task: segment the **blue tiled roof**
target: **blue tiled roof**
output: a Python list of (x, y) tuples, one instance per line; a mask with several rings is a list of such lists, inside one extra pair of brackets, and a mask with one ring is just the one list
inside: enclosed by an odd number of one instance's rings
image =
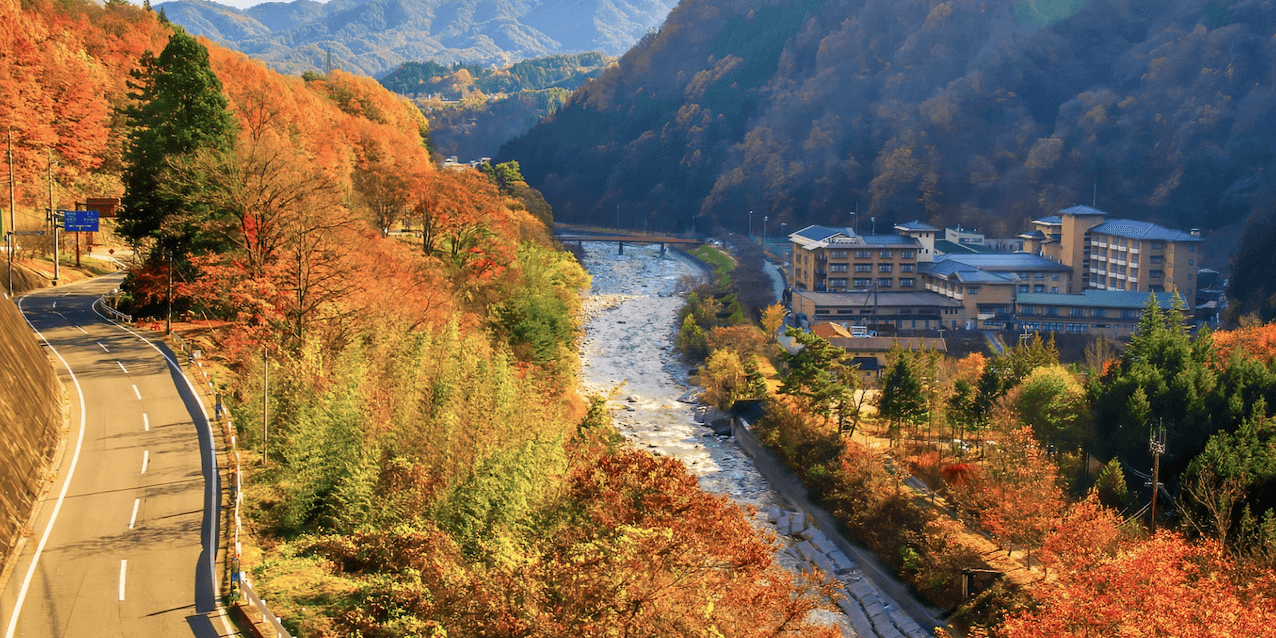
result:
[(1148, 222), (1124, 219), (1111, 219), (1093, 228), (1091, 232), (1136, 239), (1199, 242), (1201, 238), (1181, 231), (1170, 229)]
[(1104, 308), (1137, 309), (1145, 307), (1150, 297), (1154, 294), (1160, 307), (1164, 309), (1171, 308), (1173, 293), (1155, 293), (1131, 291), (1087, 289), (1078, 294), (1018, 293), (1016, 302), (1025, 305), (1064, 306), (1079, 306)]
[(1044, 223), (1054, 225), (1062, 225), (1062, 220), (1061, 216), (1057, 215), (1053, 215), (1051, 216), (1045, 217), (1038, 219), (1033, 220), (1034, 223)]
[(914, 246), (919, 244), (914, 238), (900, 235), (862, 235), (861, 237), (866, 244), (871, 245), (905, 245)]
[(840, 228), (828, 227), (817, 225), (811, 225), (792, 234), (814, 241), (822, 241), (837, 234), (842, 234), (850, 237), (854, 237), (854, 232), (847, 228)]
[(1012, 278), (985, 271), (973, 266), (953, 260), (943, 260), (932, 263), (919, 263), (919, 272), (942, 278), (947, 278), (955, 276), (958, 281), (969, 283), (1009, 283), (1014, 281)]
[(915, 220), (913, 221), (904, 223), (896, 224), (896, 228), (911, 230), (923, 230), (938, 231), (937, 227)]
[(1081, 216), (1091, 215), (1099, 215), (1106, 216), (1108, 213), (1089, 206), (1081, 205), (1077, 205), (1060, 211), (1062, 213)]
[(998, 270), (1038, 270), (1063, 272), (1072, 270), (1067, 266), (1032, 253), (982, 253), (978, 254), (951, 254), (934, 257), (936, 262), (943, 260), (954, 261), (985, 270), (993, 269)]

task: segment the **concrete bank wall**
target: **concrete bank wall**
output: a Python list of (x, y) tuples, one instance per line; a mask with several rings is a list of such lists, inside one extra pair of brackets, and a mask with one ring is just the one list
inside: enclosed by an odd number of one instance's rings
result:
[(13, 301), (0, 295), (0, 569), (6, 565), (28, 519), (43, 482), (42, 474), (56, 446), (62, 419), (62, 390), (49, 359), (37, 343), (37, 337), (22, 317)]

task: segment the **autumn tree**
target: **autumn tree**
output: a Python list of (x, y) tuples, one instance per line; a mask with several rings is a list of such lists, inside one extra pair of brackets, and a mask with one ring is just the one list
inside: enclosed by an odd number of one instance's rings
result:
[[(1091, 560), (1062, 568), (1057, 577), (1037, 584), (1031, 593), (1036, 604), (1011, 614), (996, 634), (1004, 638), (1050, 638), (1136, 635), (1172, 638), (1242, 636), (1270, 636), (1276, 623), (1276, 603), (1263, 588), (1236, 581), (1234, 567), (1217, 542), (1190, 543), (1177, 533), (1162, 531), (1150, 540), (1124, 545), (1111, 556), (1100, 553)], [(1249, 575), (1250, 582), (1271, 578), (1270, 572)]]
[(765, 308), (762, 313), (761, 324), (764, 331), (769, 341), (774, 341), (780, 328), (783, 324), (786, 311), (781, 304), (777, 303)]
[(353, 171), (352, 182), (359, 202), (368, 215), (373, 226), (384, 236), (388, 234), (390, 228), (404, 217), (409, 205), (409, 179), (406, 167), (400, 166), (388, 161), (376, 161), (368, 160)]
[(1060, 365), (1038, 367), (1032, 371), (1007, 398), (1022, 424), (1031, 428), (1038, 440), (1060, 447), (1076, 447), (1087, 438), (1088, 407), (1086, 403), (1084, 390), (1070, 372)]

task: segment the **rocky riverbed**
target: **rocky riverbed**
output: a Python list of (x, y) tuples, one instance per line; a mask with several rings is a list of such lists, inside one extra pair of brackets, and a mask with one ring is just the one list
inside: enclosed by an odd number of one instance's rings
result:
[(704, 274), (695, 265), (673, 253), (660, 259), (658, 246), (625, 246), (626, 255), (616, 255), (616, 244), (585, 244), (585, 265), (593, 277), (592, 289), (584, 304), (586, 321), (582, 352), (582, 379), (585, 390), (609, 395), (618, 430), (638, 447), (681, 460), (708, 492), (727, 495), (742, 506), (754, 505), (760, 512), (780, 501), (731, 437), (718, 437), (694, 420), (694, 405), (683, 401), (691, 389), (687, 369), (673, 349), (674, 322), (684, 299), (675, 292), (680, 278)]
[(844, 595), (836, 604), (844, 613), (816, 612), (817, 620), (840, 626), (845, 636), (868, 638), (922, 638), (930, 635), (905, 616), (843, 554), (820, 546), (822, 533), (795, 522), (804, 518), (783, 510), (782, 498), (774, 491), (731, 436), (718, 436), (695, 420), (694, 389), (673, 345), (676, 319), (684, 298), (677, 292), (680, 279), (705, 275), (695, 264), (673, 252), (662, 258), (658, 246), (625, 245), (625, 255), (618, 255), (615, 243), (585, 243), (583, 264), (593, 277), (592, 287), (584, 302), (585, 332), (581, 350), (582, 384), (587, 392), (607, 394), (618, 431), (639, 448), (681, 460), (708, 492), (728, 495), (737, 505), (756, 507), (755, 526), (779, 532), (778, 558), (780, 564), (795, 572), (819, 565), (826, 575), (841, 579)]

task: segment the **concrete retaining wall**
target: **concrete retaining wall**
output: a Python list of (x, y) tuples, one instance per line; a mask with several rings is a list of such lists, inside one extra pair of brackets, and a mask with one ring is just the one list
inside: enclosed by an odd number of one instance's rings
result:
[(0, 569), (7, 564), (29, 518), (34, 503), (43, 485), (43, 475), (49, 459), (55, 449), (62, 420), (62, 390), (49, 359), (37, 343), (37, 338), (20, 314), (13, 301), (0, 296)]
[(753, 460), (756, 468), (788, 503), (793, 511), (770, 512), (768, 518), (777, 525), (777, 532), (803, 540), (795, 548), (802, 559), (819, 568), (826, 576), (841, 581), (843, 597), (838, 603), (862, 638), (919, 638), (932, 636), (934, 627), (947, 627), (940, 617), (942, 610), (924, 605), (867, 549), (849, 541), (842, 534), (842, 528), (830, 514), (810, 501), (805, 487), (774, 453), (763, 446), (742, 418), (732, 420), (732, 431), (737, 443)]

